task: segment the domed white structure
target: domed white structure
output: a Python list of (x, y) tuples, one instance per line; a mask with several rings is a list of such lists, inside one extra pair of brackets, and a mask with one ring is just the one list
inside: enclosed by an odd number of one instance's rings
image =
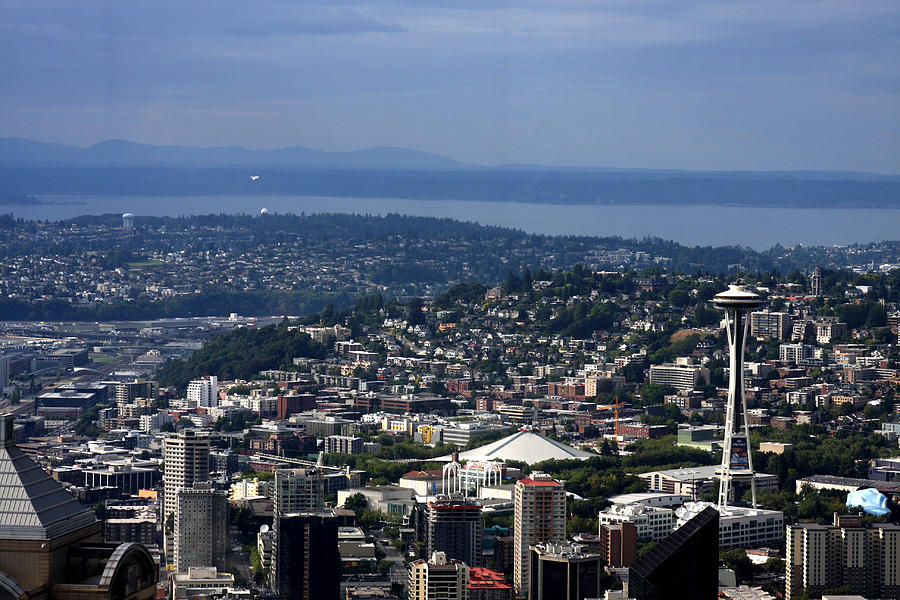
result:
[(269, 214), (269, 212), (268, 208), (264, 207), (260, 210), (260, 215), (265, 215)]
[(123, 223), (123, 229), (129, 229), (133, 228), (135, 215), (129, 212), (127, 212), (122, 215)]

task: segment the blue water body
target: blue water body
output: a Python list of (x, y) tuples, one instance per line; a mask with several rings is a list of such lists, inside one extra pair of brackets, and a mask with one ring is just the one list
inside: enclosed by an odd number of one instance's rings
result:
[(274, 213), (310, 213), (333, 212), (381, 215), (388, 213), (441, 217), (516, 228), (529, 232), (554, 235), (583, 235), (636, 237), (655, 236), (689, 245), (740, 245), (762, 250), (777, 244), (838, 245), (900, 239), (900, 209), (812, 209), (695, 205), (570, 205), (447, 200), (386, 199), (265, 195), (261, 196), (133, 197), (81, 196), (40, 196), (39, 200), (49, 204), (0, 207), (0, 212), (11, 212), (16, 216), (30, 219), (57, 220), (80, 215), (131, 212), (139, 216), (177, 216), (193, 214), (228, 213), (258, 214), (263, 207)]

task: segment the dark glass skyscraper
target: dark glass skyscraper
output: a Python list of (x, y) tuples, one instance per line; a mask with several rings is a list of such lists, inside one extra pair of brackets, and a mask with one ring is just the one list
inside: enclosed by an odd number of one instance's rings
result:
[(581, 600), (602, 596), (601, 579), (604, 574), (602, 557), (598, 554), (586, 554), (578, 544), (538, 544), (530, 547), (530, 587), (529, 600)]
[(272, 577), (273, 585), (282, 598), (309, 600), (338, 600), (340, 592), (340, 558), (337, 541), (338, 520), (333, 514), (326, 512), (308, 513), (287, 513), (278, 517), (278, 531)]
[(719, 513), (713, 507), (707, 507), (659, 543), (630, 567), (629, 578), (629, 594), (636, 600), (714, 600), (718, 596)]

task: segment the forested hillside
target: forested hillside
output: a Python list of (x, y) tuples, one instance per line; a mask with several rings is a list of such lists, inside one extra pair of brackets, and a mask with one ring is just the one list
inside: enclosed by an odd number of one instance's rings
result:
[(291, 361), (293, 357), (325, 358), (325, 348), (308, 335), (292, 328), (286, 320), (279, 324), (255, 329), (240, 328), (212, 339), (188, 359), (168, 361), (159, 372), (158, 379), (163, 386), (174, 386), (183, 392), (190, 380), (214, 374), (221, 379), (249, 379), (258, 375), (259, 370), (286, 368), (293, 365)]

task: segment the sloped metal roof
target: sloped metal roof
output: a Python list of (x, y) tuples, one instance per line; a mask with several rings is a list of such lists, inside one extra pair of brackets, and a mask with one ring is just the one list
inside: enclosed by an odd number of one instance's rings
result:
[(28, 456), (13, 444), (8, 442), (0, 447), (0, 539), (51, 539), (84, 527), (96, 521), (94, 513), (86, 508), (57, 482), (50, 477)]
[[(510, 436), (481, 447), (459, 453), (459, 459), (464, 460), (486, 461), (495, 460), (513, 460), (533, 464), (549, 459), (586, 459), (596, 455), (589, 452), (577, 449), (532, 431), (520, 431)], [(448, 455), (433, 460), (442, 461), (452, 460), (452, 456)]]

